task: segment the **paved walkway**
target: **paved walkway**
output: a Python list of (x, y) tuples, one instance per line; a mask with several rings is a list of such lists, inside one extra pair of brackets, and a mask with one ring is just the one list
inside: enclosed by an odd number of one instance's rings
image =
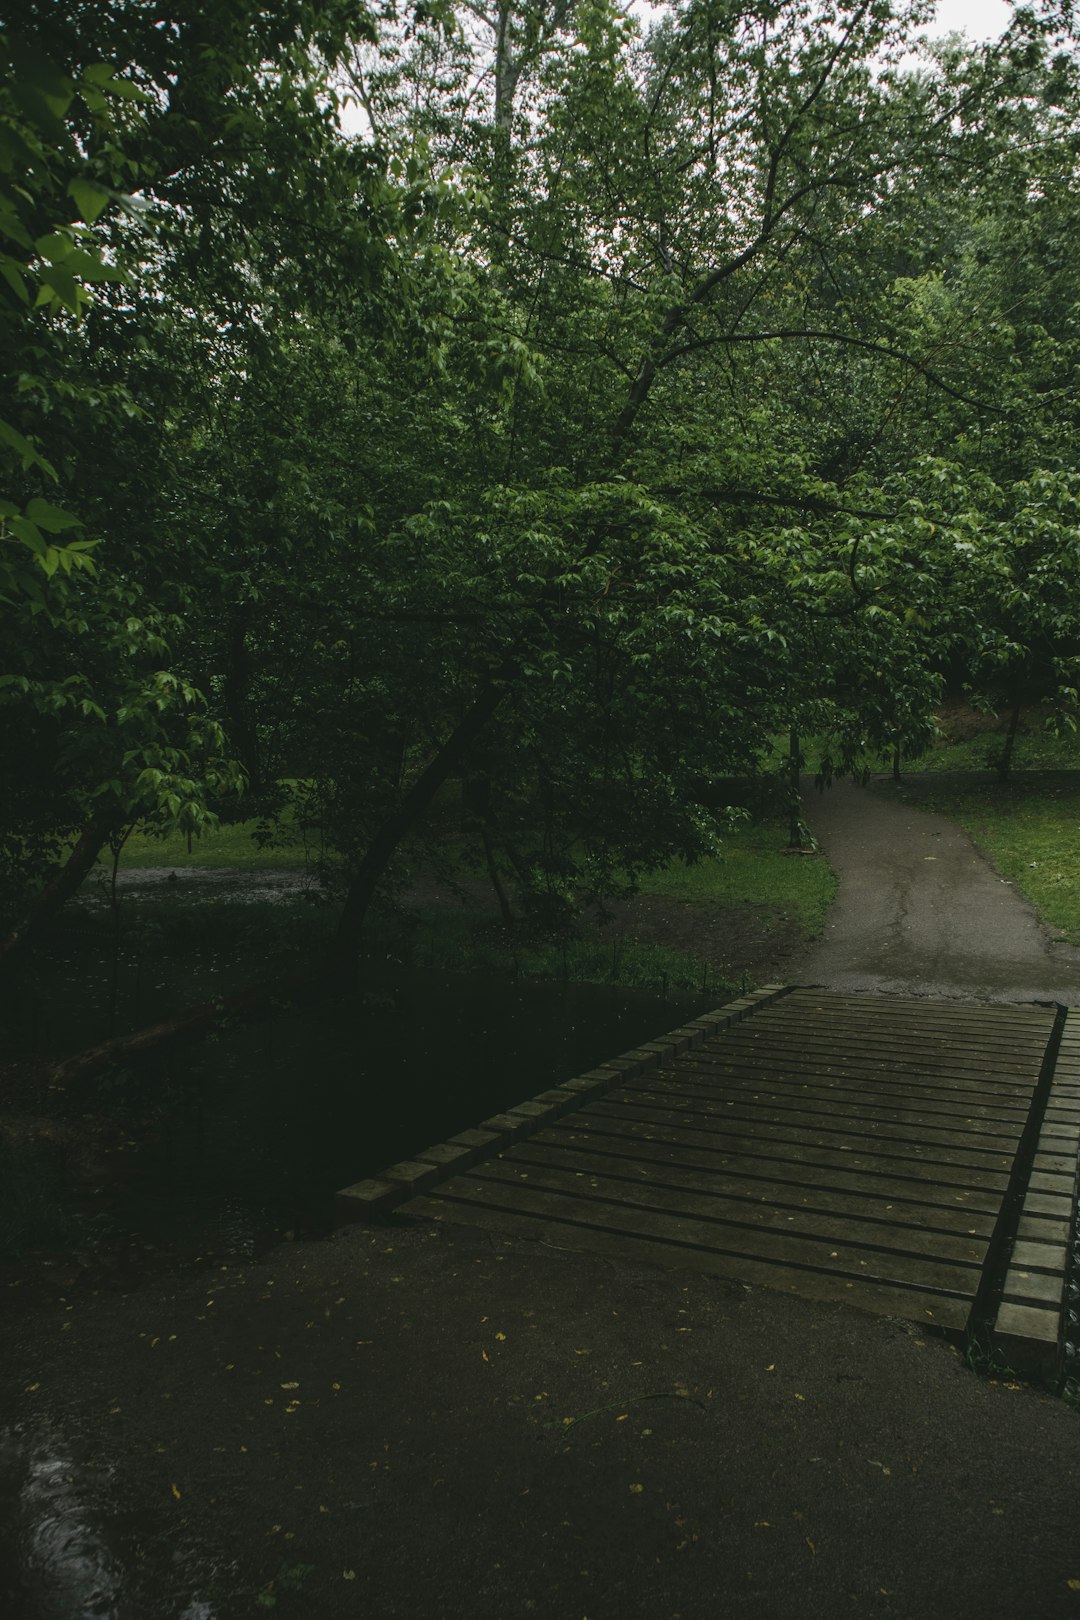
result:
[(807, 787), (804, 813), (841, 883), (823, 935), (812, 947), (787, 962), (778, 977), (833, 989), (1004, 1002), (1040, 1000), (1080, 1006), (1080, 949), (1054, 941), (1028, 902), (993, 870), (965, 832), (944, 817), (892, 801), (844, 780), (822, 793)]

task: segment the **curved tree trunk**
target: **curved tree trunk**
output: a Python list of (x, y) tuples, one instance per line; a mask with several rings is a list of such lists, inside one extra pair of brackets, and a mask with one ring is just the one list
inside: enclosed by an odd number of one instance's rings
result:
[(45, 886), (36, 896), (24, 915), (0, 942), (0, 969), (8, 967), (17, 955), (80, 887), (118, 823), (115, 815), (102, 813), (86, 824), (66, 862), (56, 870)]

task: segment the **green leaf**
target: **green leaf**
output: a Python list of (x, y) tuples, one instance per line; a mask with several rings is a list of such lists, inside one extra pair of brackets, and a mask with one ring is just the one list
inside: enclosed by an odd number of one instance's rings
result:
[(49, 265), (41, 273), (42, 286), (36, 302), (40, 305), (56, 299), (72, 312), (77, 314), (85, 303), (87, 296), (71, 273), (63, 265)]
[(15, 450), (22, 460), (23, 469), (27, 469), (32, 466), (39, 466), (55, 479), (57, 475), (53, 467), (35, 448), (30, 442), (7, 422), (0, 418), (0, 442)]
[(12, 289), (19, 301), (25, 304), (30, 304), (30, 295), (24, 278), (13, 262), (6, 256), (0, 259), (0, 274)]
[(16, 516), (9, 519), (9, 526), (12, 533), (40, 557), (44, 557), (47, 550), (46, 543), (40, 531), (32, 521), (22, 516)]
[(49, 533), (58, 533), (73, 527), (81, 526), (81, 520), (72, 514), (55, 506), (40, 497), (36, 497), (29, 502), (25, 514), (40, 528)]
[(61, 231), (55, 231), (37, 239), (34, 244), (36, 253), (54, 265), (60, 264), (72, 254), (75, 244), (70, 236)]
[(110, 199), (108, 193), (98, 186), (80, 178), (74, 178), (68, 184), (67, 191), (79, 210), (82, 220), (89, 224), (94, 223), (107, 205)]

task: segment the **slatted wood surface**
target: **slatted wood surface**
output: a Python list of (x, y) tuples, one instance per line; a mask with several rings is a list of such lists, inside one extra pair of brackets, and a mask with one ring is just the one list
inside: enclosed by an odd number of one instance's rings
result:
[(850, 995), (799, 988), (661, 1069), (628, 1080), (524, 1140), (401, 1206), (404, 1213), (542, 1239), (552, 1244), (711, 1270), (735, 1279), (954, 1328), (965, 1327), (1053, 1025), (1052, 1008), (990, 1006)]

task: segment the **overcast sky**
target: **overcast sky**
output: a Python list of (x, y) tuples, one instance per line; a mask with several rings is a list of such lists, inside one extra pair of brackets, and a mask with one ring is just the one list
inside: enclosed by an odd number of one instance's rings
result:
[(1011, 16), (1011, 7), (1003, 0), (940, 0), (934, 32), (965, 31), (974, 41), (996, 37), (1002, 33)]

